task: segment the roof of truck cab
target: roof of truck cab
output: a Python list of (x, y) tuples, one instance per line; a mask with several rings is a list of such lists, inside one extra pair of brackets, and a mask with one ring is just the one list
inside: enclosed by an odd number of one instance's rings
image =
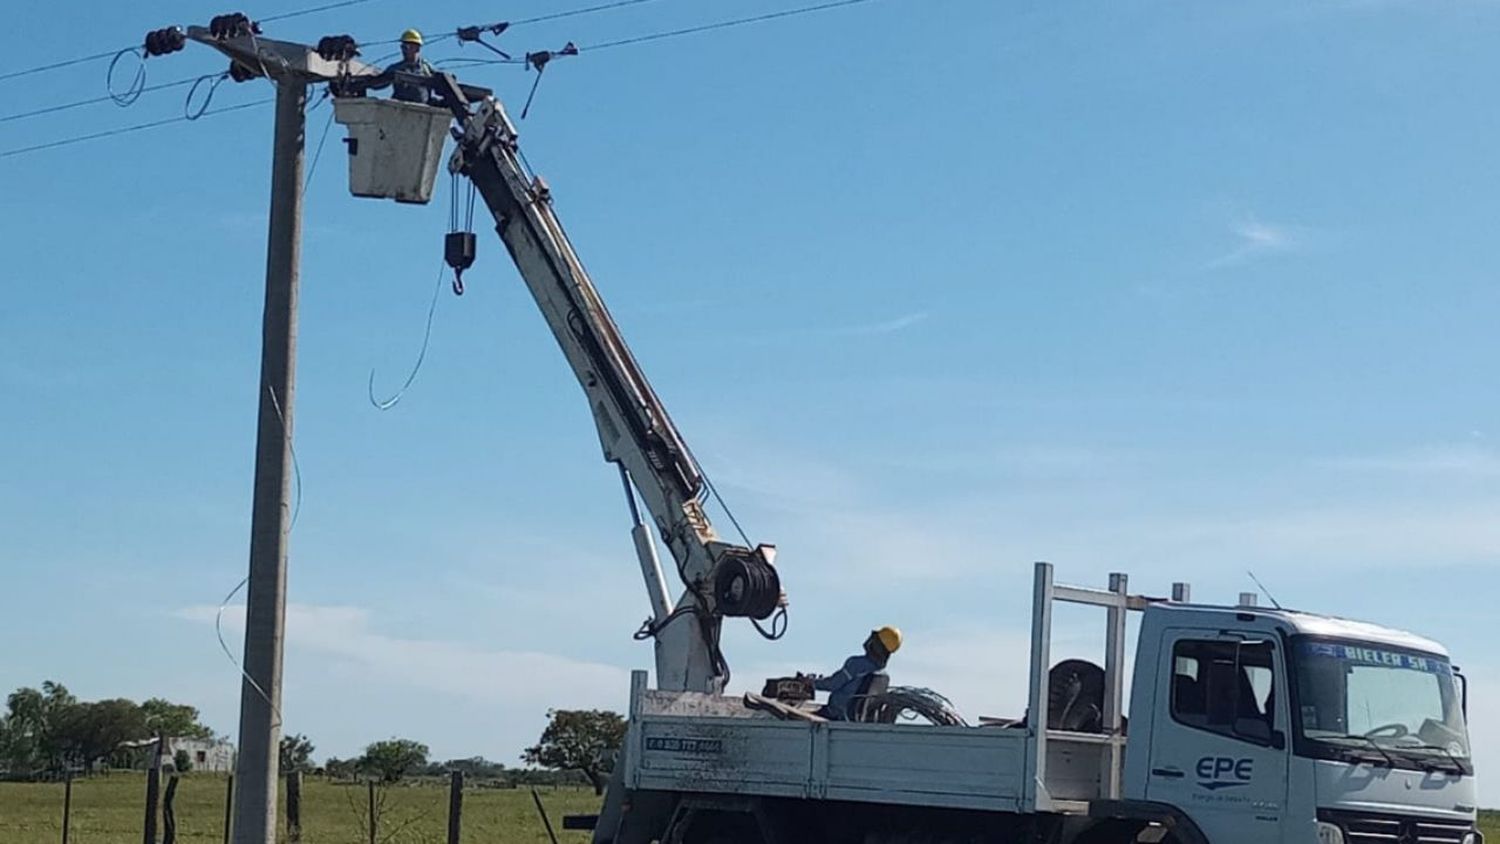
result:
[(1449, 656), (1447, 649), (1438, 642), (1416, 634), (1366, 622), (1288, 610), (1260, 607), (1235, 607), (1164, 603), (1152, 605), (1167, 612), (1240, 614), (1247, 613), (1279, 621), (1286, 625), (1291, 633), (1334, 639), (1368, 642), (1444, 656)]

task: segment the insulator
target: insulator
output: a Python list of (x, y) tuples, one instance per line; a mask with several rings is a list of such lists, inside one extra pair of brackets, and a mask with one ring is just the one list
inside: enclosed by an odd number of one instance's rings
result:
[(145, 38), (144, 49), (147, 56), (161, 56), (181, 50), (185, 44), (185, 35), (179, 27), (168, 27), (148, 32)]
[(211, 19), (209, 28), (211, 36), (220, 40), (257, 34), (261, 32), (259, 24), (250, 20), (245, 14), (237, 13), (216, 16)]
[(258, 77), (260, 75), (258, 71), (253, 70), (235, 61), (231, 61), (228, 71), (230, 78), (237, 83), (242, 83)]
[(348, 61), (359, 55), (358, 45), (353, 36), (345, 35), (326, 36), (320, 39), (315, 50), (324, 60), (339, 62)]

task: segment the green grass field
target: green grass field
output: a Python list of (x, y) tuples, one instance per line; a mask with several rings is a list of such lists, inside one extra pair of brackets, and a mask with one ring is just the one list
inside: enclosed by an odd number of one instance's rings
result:
[[(141, 844), (144, 813), (145, 777), (139, 774), (118, 773), (74, 782), (70, 844)], [(527, 789), (468, 788), (464, 798), (463, 841), (467, 844), (526, 844), (549, 841)], [(368, 801), (366, 787), (309, 778), (303, 785), (303, 844), (368, 844)], [(388, 787), (377, 828), (379, 844), (441, 844), (446, 841), (448, 791), (445, 783), (422, 783)], [(62, 784), (0, 783), (0, 844), (58, 844), (61, 840), (61, 821), (64, 793)], [(181, 780), (176, 797), (177, 840), (183, 844), (219, 844), (223, 839), (225, 779), (214, 775), (187, 775)], [(588, 834), (561, 831), (563, 814), (596, 812), (599, 802), (589, 789), (540, 790), (541, 798), (561, 842), (588, 842)], [(279, 833), (284, 841), (284, 819)]]
[[(145, 782), (142, 775), (119, 773), (74, 783), (71, 844), (141, 844)], [(463, 842), (474, 844), (525, 844), (548, 841), (528, 790), (472, 788), (465, 793)], [(303, 789), (303, 841), (307, 844), (368, 844), (366, 788), (309, 778)], [(423, 783), (387, 788), (378, 828), (380, 844), (441, 844), (446, 840), (447, 790), (444, 784)], [(59, 844), (64, 787), (57, 784), (0, 783), (0, 844)], [(178, 840), (184, 844), (217, 844), (222, 841), (225, 787), (222, 777), (192, 774), (183, 778), (177, 796)], [(541, 790), (543, 802), (561, 841), (576, 844), (589, 841), (587, 834), (560, 830), (563, 814), (596, 812), (598, 801), (589, 790)], [(1485, 813), (1480, 824), (1491, 841), (1500, 841), (1500, 813)]]

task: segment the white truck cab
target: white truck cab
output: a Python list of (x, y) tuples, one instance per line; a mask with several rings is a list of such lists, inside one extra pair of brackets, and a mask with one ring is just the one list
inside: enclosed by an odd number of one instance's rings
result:
[(1136, 658), (1124, 778), (1126, 799), (1175, 807), (1192, 820), (1209, 841), (1364, 842), (1474, 842), (1477, 795), (1465, 722), (1463, 681), (1440, 644), (1418, 636), (1364, 623), (1254, 606), (1226, 608), (1162, 602), (1144, 609)]

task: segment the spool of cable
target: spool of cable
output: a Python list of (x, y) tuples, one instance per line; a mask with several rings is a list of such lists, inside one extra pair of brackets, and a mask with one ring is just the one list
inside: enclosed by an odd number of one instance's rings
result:
[(757, 552), (730, 552), (720, 562), (714, 572), (714, 592), (717, 610), (724, 615), (732, 617), (747, 617), (763, 621), (776, 611), (780, 600), (781, 590), (778, 573), (762, 554)]

